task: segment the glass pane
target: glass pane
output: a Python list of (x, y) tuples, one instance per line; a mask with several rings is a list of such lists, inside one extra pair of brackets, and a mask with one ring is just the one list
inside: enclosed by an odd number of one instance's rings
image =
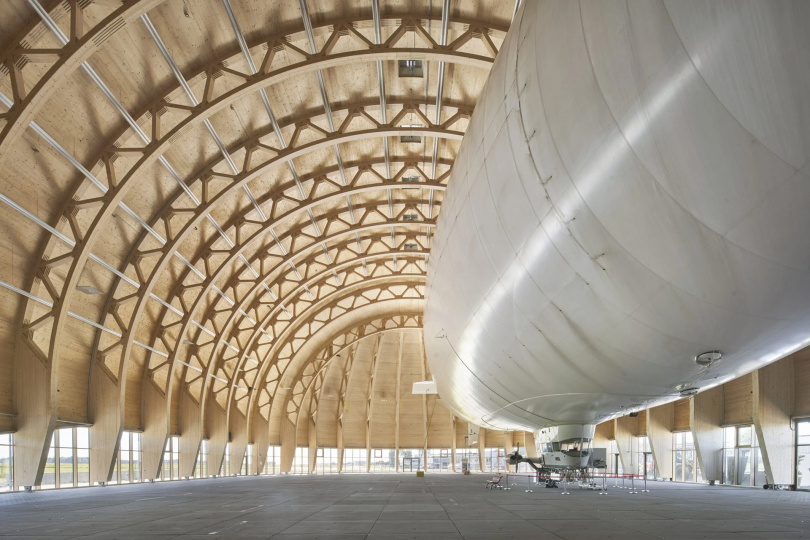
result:
[(751, 449), (747, 448), (739, 448), (738, 451), (736, 484), (747, 486), (751, 485), (752, 460)]
[[(68, 487), (73, 487), (74, 483), (73, 472), (73, 448), (60, 448), (59, 453), (59, 487), (63, 488)], [(60, 443), (62, 441), (60, 433)]]
[(132, 452), (132, 462), (131, 466), (132, 472), (131, 471), (132, 477), (134, 482), (141, 482), (141, 456), (140, 452)]
[(78, 448), (82, 448), (86, 449), (89, 448), (89, 428), (84, 427), (80, 427), (76, 429), (76, 440), (77, 438), (76, 447)]
[(694, 452), (690, 450), (684, 451), (684, 482), (692, 482), (695, 480), (694, 469)]
[(797, 446), (797, 488), (802, 489), (810, 489), (810, 446)]
[(73, 428), (64, 428), (59, 430), (59, 447), (64, 448), (73, 448)]
[(755, 460), (755, 471), (754, 486), (762, 486), (767, 483), (767, 479), (763, 459), (762, 461), (761, 457), (759, 450), (754, 450)]
[(0, 445), (10, 445), (11, 434), (9, 433), (0, 433)]
[(692, 432), (685, 432), (684, 434), (685, 444), (685, 448), (688, 450), (693, 449), (694, 447), (693, 435)]
[(750, 446), (752, 443), (752, 435), (750, 427), (739, 427), (738, 430), (738, 446)]
[(130, 444), (130, 434), (127, 432), (123, 432), (120, 443), (120, 449), (121, 451), (125, 451), (129, 450)]
[(801, 421), (796, 423), (797, 431), (797, 440), (798, 444), (810, 444), (810, 421)]
[(127, 449), (126, 451), (120, 451), (120, 477), (122, 483), (126, 483), (130, 482), (130, 453)]
[(724, 448), (734, 448), (736, 445), (736, 427), (725, 427), (724, 430)]
[(78, 485), (81, 486), (85, 486), (89, 485), (90, 479), (90, 468), (89, 449), (77, 449), (76, 453), (77, 457), (77, 463)]
[(734, 449), (724, 449), (723, 483), (729, 485), (734, 484), (734, 472), (735, 468), (734, 463)]
[(132, 445), (133, 449), (140, 450), (141, 450), (141, 434), (139, 433), (132, 433)]
[(48, 453), (48, 455), (41, 485), (42, 488), (54, 488), (56, 483), (56, 472), (55, 449), (51, 448)]
[(683, 452), (677, 451), (674, 454), (674, 481), (678, 482), (683, 481)]

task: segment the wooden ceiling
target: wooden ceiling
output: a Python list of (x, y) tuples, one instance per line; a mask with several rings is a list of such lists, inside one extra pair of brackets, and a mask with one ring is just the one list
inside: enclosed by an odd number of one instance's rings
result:
[[(0, 345), (0, 427), (36, 435), (65, 422), (110, 423), (110, 428), (144, 429), (156, 398), (168, 425), (176, 426), (181, 392), (205, 412), (209, 400), (245, 416), (248, 427), (254, 414), (266, 421), (300, 407), (305, 393), (293, 393), (291, 410), (276, 398), (282, 388), (312, 388), (327, 343), (376, 319), (384, 326), (420, 328), (425, 274), (432, 232), (459, 143), (512, 17), (514, 2), (451, 0), (445, 18), (441, 0), (381, 1), (377, 18), (371, 1), (230, 0), (143, 0), (16, 0), (0, 3), (0, 146), (1, 242)], [(422, 60), (424, 77), (400, 77), (400, 60)]]

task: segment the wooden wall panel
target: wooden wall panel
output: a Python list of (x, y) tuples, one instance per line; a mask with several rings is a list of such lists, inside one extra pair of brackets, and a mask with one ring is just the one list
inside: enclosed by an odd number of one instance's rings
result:
[(747, 424), (753, 424), (753, 374), (748, 374), (723, 385), (724, 397), (724, 425)]
[(647, 435), (647, 414), (648, 414), (647, 410), (639, 412), (638, 419), (637, 432), (634, 434), (639, 437)]
[(688, 399), (681, 399), (674, 402), (674, 420), (673, 431), (688, 431), (690, 428), (690, 408)]
[(466, 438), (468, 431), (468, 423), (458, 417), (455, 424), (455, 432), (456, 444), (457, 448), (464, 448), (468, 447), (468, 442)]
[(794, 366), (794, 403), (793, 408), (795, 416), (810, 416), (810, 346), (792, 355)]
[(486, 441), (486, 448), (503, 448), (505, 443), (504, 436), (504, 432), (497, 430), (487, 430)]

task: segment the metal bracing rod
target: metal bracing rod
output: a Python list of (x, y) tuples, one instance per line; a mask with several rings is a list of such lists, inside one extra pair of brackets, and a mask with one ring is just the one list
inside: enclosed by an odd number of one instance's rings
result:
[[(438, 69), (435, 122), (438, 126), (441, 122), (441, 113), (443, 88), (445, 73), (445, 62), (439, 62)], [(442, 11), (442, 19), (440, 37), (440, 46), (446, 46), (449, 21), (449, 14), (450, 0), (443, 0)], [(433, 140), (432, 157), (432, 166), (431, 171), (432, 179), (435, 180), (437, 176), (438, 145), (439, 139), (435, 136)], [(434, 198), (434, 190), (430, 188), (429, 193), (428, 209), (427, 216), (432, 219)], [(431, 229), (428, 225), (426, 235), (426, 247), (430, 246)]]
[[(299, 4), (311, 54), (317, 54), (318, 50), (315, 40), (307, 5), (305, 0), (299, 0)], [(326, 117), (330, 131), (335, 133), (335, 128), (328, 96), (322, 72), (319, 68), (316, 72), (321, 96)], [(342, 158), (339, 147), (336, 143), (333, 147), (343, 187), (347, 185), (347, 181), (344, 170)], [(350, 198), (347, 194), (346, 201), (350, 218), (352, 224), (356, 224), (353, 207)], [(362, 246), (360, 242), (359, 235), (356, 235), (358, 249), (362, 251)], [(366, 275), (369, 275), (365, 261), (363, 261), (363, 268)], [(337, 276), (334, 277), (337, 283)]]
[[(145, 145), (152, 141), (123, 106), (110, 89), (87, 62), (83, 62), (82, 67)], [(58, 144), (55, 140), (34, 122), (30, 122), (29, 126), (42, 137), (81, 172), (93, 184), (104, 193), (108, 191), (107, 187)], [(68, 45), (68, 38), (37, 0), (28, 0), (29, 4), (33, 7), (44, 23), (56, 36), (63, 45)], [(200, 203), (199, 200), (184, 182), (165, 157), (161, 155), (157, 159), (198, 207)], [(120, 201), (119, 206), (139, 224), (162, 245), (166, 245), (166, 240), (124, 203)], [(174, 254), (199, 277), (204, 280), (205, 276), (176, 250)], [(13, 103), (0, 92), (0, 101), (10, 108)], [(227, 300), (229, 300), (219, 288), (214, 287), (215, 291)], [(225, 234), (213, 220), (212, 225), (223, 235)]]
[[(258, 72), (231, 4), (229, 0), (223, 0), (223, 4), (240, 48), (252, 76)], [(282, 149), (286, 149), (287, 145), (269, 101), (265, 88), (260, 88), (259, 93), (264, 107), (280, 145)], [(306, 196), (296, 168), (290, 159), (287, 163), (302, 201)], [(322, 234), (312, 211), (308, 207), (307, 212), (317, 237)], [(298, 271), (292, 263), (290, 266), (298, 276)], [(260, 215), (263, 221), (267, 221), (264, 215), (260, 210)], [(284, 252), (283, 246), (278, 242), (278, 247)], [(253, 269), (249, 268), (254, 275), (259, 276)], [(267, 292), (273, 294), (267, 287)], [(175, 73), (178, 77), (179, 70)], [(254, 200), (254, 205), (258, 206)], [(324, 252), (326, 248), (324, 244)]]
[[(91, 173), (35, 122), (31, 122), (29, 126), (82, 173), (87, 178), (105, 194), (108, 189)], [(4, 203), (54, 236), (71, 248), (75, 247), (75, 242), (46, 223), (20, 205), (0, 193), (0, 201)], [(87, 257), (135, 288), (140, 290), (140, 284), (99, 257), (91, 252)], [(122, 202), (119, 206), (140, 223), (165, 245), (165, 240), (129, 208)], [(183, 312), (151, 292), (149, 297), (179, 316), (184, 316)], [(207, 278), (177, 252), (174, 254), (187, 264), (202, 280)], [(8, 98), (0, 91), (0, 102), (9, 106)], [(195, 321), (191, 322), (213, 336), (213, 333)], [(213, 287), (216, 292), (223, 296), (226, 300), (230, 300), (218, 287)], [(165, 356), (161, 351), (155, 351), (159, 354)], [(139, 344), (145, 348), (152, 349), (145, 345)]]
[[(69, 247), (74, 248), (76, 243), (6, 196), (0, 193), (0, 202), (4, 203), (54, 236)], [(111, 265), (90, 252), (89, 258), (134, 287), (140, 290), (140, 284), (119, 271)], [(182, 317), (185, 313), (151, 292), (149, 297), (162, 305), (167, 309)], [(96, 323), (84, 321), (120, 338), (120, 334)], [(191, 323), (213, 337), (215, 334), (192, 319)], [(29, 293), (24, 293), (24, 295), (36, 301), (52, 306), (50, 302), (44, 301)], [(167, 354), (136, 342), (136, 344), (153, 351), (162, 356), (167, 356)], [(249, 320), (254, 321), (248, 314), (241, 310), (241, 314)], [(233, 346), (224, 340), (220, 340), (231, 348)], [(71, 314), (75, 318), (84, 319), (77, 315)]]
[[(377, 66), (378, 84), (382, 123), (387, 123), (387, 117), (385, 91), (384, 66), (383, 61), (377, 60)], [(372, 0), (372, 9), (374, 25), (374, 34), (375, 44), (380, 45), (382, 41), (381, 30), (379, 6), (379, 0)], [(385, 165), (386, 177), (391, 178), (389, 151), (389, 144), (388, 137), (384, 137), (383, 141)], [(389, 209), (389, 217), (393, 219), (393, 205), (392, 190), (388, 189), (387, 193)], [(392, 246), (395, 245), (395, 231), (393, 225), (391, 228), (391, 238)], [(398, 268), (398, 263), (395, 255), (394, 260), (395, 268)]]
[[(0, 286), (16, 293), (49, 308), (53, 308), (53, 303), (47, 300), (41, 298), (31, 293), (3, 281), (0, 281)], [(122, 337), (121, 333), (104, 326), (71, 311), (68, 311), (68, 315), (73, 318), (119, 338)], [(168, 354), (137, 341), (133, 341), (134, 344), (161, 356), (168, 358)]]

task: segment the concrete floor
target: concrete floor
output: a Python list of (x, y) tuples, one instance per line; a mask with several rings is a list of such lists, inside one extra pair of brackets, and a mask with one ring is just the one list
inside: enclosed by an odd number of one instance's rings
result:
[(230, 478), (0, 495), (0, 538), (103, 538), (107, 539), (178, 538), (316, 539), (338, 537), (349, 539), (557, 539), (789, 539), (810, 537), (810, 493), (675, 484), (649, 483), (651, 493), (632, 495), (626, 490), (609, 489), (607, 497), (587, 490), (572, 489), (570, 496), (561, 496), (561, 489), (534, 488), (534, 493), (525, 493), (525, 483), (510, 491), (484, 490), (483, 483), (491, 475), (429, 475), (423, 479), (406, 474), (386, 475), (295, 476)]

